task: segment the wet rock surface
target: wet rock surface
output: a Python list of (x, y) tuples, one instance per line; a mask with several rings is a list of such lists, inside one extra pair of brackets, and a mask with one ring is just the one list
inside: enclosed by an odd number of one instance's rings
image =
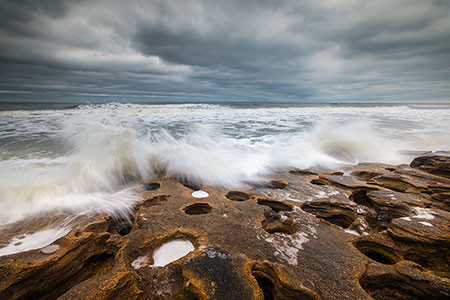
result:
[[(308, 170), (290, 170), (279, 174), (263, 185), (231, 190), (216, 187), (200, 186), (207, 196), (197, 199), (191, 193), (200, 188), (168, 179), (143, 183), (142, 201), (136, 204), (132, 217), (116, 218), (103, 214), (92, 218), (47, 246), (24, 252), (0, 256), (0, 299), (287, 299), (450, 299), (450, 190), (448, 159), (430, 155), (413, 161), (410, 166), (393, 166), (378, 164), (362, 164), (332, 171)], [(180, 253), (164, 264), (156, 264), (156, 249), (167, 249), (168, 254)], [(0, 242), (5, 244), (12, 236), (5, 236)]]

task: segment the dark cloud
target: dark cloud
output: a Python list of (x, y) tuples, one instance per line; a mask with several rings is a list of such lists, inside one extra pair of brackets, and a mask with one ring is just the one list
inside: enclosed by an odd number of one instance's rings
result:
[(259, 1), (255, 0), (239, 1), (168, 1), (164, 0), (144, 1), (100, 1), (0, 0), (0, 100), (92, 100), (139, 101), (158, 100), (181, 101), (259, 100), (290, 101), (342, 101), (383, 100), (388, 101), (421, 100), (450, 101), (450, 5), (448, 1), (419, 0), (377, 1), (337, 0), (315, 1)]

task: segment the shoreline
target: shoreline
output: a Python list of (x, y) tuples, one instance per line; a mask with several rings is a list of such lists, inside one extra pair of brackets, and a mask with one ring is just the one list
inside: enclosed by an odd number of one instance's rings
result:
[[(85, 221), (85, 225), (38, 249), (0, 257), (0, 295), (8, 299), (42, 298), (49, 299), (157, 299), (281, 299), (288, 298), (311, 299), (367, 299), (369, 295), (377, 299), (393, 297), (446, 299), (450, 291), (450, 157), (430, 155), (414, 159), (410, 166), (366, 163), (346, 168), (342, 171), (288, 170), (275, 176), (264, 185), (235, 190), (205, 186), (200, 188), (204, 193), (193, 194), (194, 190), (172, 179), (147, 182), (144, 186), (143, 201), (136, 203), (134, 214), (128, 219), (115, 219), (104, 213)], [(158, 256), (154, 256), (158, 249), (166, 249)]]

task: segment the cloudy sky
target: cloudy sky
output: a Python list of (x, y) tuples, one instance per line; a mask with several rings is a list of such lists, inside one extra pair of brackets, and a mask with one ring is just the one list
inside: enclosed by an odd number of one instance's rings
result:
[(179, 0), (120, 1), (114, 0), (85, 1), (23, 0), (0, 0), (0, 101), (24, 100), (135, 101), (393, 101), (423, 101), (450, 102), (450, 0), (328, 0), (324, 1), (298, 0), (275, 1), (267, 0), (210, 0), (200, 1)]

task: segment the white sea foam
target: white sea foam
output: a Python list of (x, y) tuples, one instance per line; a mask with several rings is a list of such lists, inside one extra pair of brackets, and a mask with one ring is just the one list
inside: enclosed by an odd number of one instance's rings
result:
[(210, 195), (206, 192), (201, 190), (198, 190), (191, 193), (192, 198), (193, 197), (198, 198), (205, 198), (209, 196)]
[(400, 150), (449, 150), (450, 111), (447, 107), (427, 108), (425, 112), (416, 107), (401, 106), (353, 107), (278, 107), (272, 106), (240, 107), (206, 104), (156, 105), (121, 104), (83, 105), (72, 110), (8, 111), (0, 112), (0, 224), (13, 222), (30, 215), (55, 210), (79, 214), (91, 211), (103, 211), (127, 214), (138, 197), (133, 186), (143, 180), (151, 180), (155, 175), (172, 177), (188, 182), (231, 187), (238, 187), (248, 182), (259, 181), (272, 172), (290, 167), (307, 168), (316, 165), (334, 167), (342, 163), (374, 162), (407, 163), (410, 157), (399, 154)]
[(48, 246), (56, 240), (65, 235), (71, 230), (67, 228), (60, 228), (58, 229), (47, 229), (28, 234), (17, 236), (11, 239), (9, 243), (4, 247), (0, 249), (0, 256), (8, 255), (36, 249), (44, 248), (43, 253), (53, 253), (49, 250), (52, 250), (54, 253), (55, 247), (45, 249), (44, 247)]
[(151, 266), (158, 267), (162, 267), (167, 265), (174, 261), (178, 260), (180, 258), (185, 256), (192, 251), (196, 250), (193, 245), (190, 241), (186, 240), (174, 240), (164, 244), (155, 250), (153, 254), (153, 258), (154, 264)]

